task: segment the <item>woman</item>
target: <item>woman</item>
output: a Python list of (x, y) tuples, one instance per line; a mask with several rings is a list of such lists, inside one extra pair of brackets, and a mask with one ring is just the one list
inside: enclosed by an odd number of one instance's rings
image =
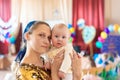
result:
[[(19, 67), (16, 72), (17, 73), (16, 78), (17, 76), (17, 80), (60, 80), (57, 74), (58, 74), (58, 71), (60, 66), (63, 59), (63, 56), (64, 50), (63, 50), (58, 53), (59, 54), (55, 56), (54, 60), (51, 65), (51, 71), (45, 69), (44, 66), (44, 62), (43, 60), (39, 58), (39, 56), (49, 50), (50, 44), (51, 30), (48, 24), (44, 22), (38, 21), (33, 21), (35, 22), (30, 22), (27, 26), (29, 25), (30, 26), (25, 28), (26, 32), (25, 31), (24, 36), (26, 44), (26, 51), (24, 56), (21, 62), (20, 63)], [(77, 75), (79, 74), (77, 73), (73, 73), (75, 76), (74, 80), (80, 80)], [(73, 68), (74, 71), (79, 71), (77, 70)], [(74, 65), (71, 67), (75, 67)], [(74, 58), (74, 57), (75, 56), (71, 57)], [(75, 61), (77, 59), (76, 57)], [(75, 63), (74, 60), (73, 63)], [(74, 53), (75, 55), (75, 52)]]

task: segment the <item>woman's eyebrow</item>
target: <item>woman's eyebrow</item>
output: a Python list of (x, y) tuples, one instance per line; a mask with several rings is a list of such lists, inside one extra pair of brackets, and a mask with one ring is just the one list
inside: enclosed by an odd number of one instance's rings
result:
[[(38, 34), (42, 34), (46, 36), (48, 35), (44, 32), (41, 32)], [(48, 37), (51, 37), (51, 34), (49, 34)]]

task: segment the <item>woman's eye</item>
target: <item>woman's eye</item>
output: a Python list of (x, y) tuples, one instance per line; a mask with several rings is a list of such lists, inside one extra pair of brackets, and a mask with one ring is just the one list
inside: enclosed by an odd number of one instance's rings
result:
[(51, 39), (50, 35), (48, 38), (49, 42)]
[(39, 34), (40, 37), (45, 37), (45, 35), (43, 34)]
[(57, 37), (59, 36), (55, 35), (56, 38), (59, 38)]

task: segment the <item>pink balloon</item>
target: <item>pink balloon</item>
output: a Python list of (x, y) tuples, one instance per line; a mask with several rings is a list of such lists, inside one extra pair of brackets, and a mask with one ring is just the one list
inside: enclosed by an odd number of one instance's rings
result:
[(105, 40), (101, 37), (99, 35), (98, 40), (99, 41), (103, 43)]

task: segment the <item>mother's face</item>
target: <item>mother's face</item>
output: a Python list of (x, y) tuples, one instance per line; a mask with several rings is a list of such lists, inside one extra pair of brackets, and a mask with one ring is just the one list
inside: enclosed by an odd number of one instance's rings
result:
[(36, 52), (40, 53), (44, 53), (45, 52), (49, 49), (50, 45), (51, 29), (50, 31), (50, 29), (47, 25), (43, 24), (37, 25), (37, 28), (32, 31), (32, 34), (29, 34), (29, 39), (28, 37), (27, 43), (32, 49), (33, 50)]

